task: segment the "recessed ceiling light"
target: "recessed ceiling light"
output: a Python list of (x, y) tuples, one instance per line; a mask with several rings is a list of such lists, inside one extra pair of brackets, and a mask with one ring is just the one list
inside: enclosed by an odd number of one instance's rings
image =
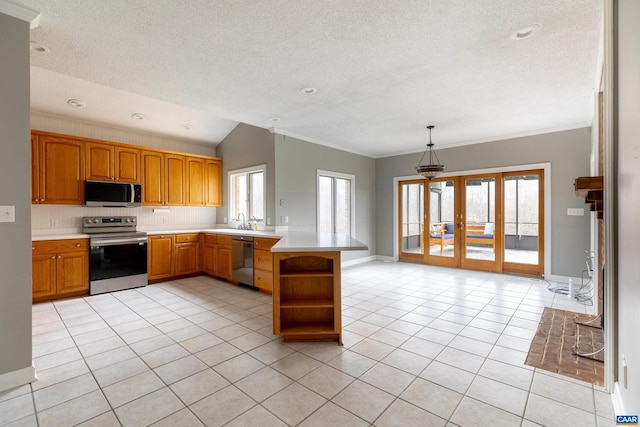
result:
[(131, 116), (132, 119), (137, 120), (143, 120), (147, 117), (141, 113), (133, 113)]
[(317, 88), (311, 87), (305, 87), (299, 90), (301, 91), (301, 92), (308, 95), (317, 93)]
[(67, 104), (72, 107), (77, 108), (84, 108), (86, 107), (86, 103), (84, 101), (77, 99), (68, 99)]
[(30, 41), (30, 50), (40, 53), (50, 53), (50, 49), (47, 47), (35, 41)]
[(532, 24), (534, 25), (527, 26), (520, 29), (515, 32), (511, 35), (511, 39), (516, 40), (520, 40), (528, 38), (532, 36), (541, 28), (541, 24)]
[(183, 124), (179, 126), (181, 127), (181, 128), (186, 131), (188, 131), (193, 127), (189, 124)]
[(269, 117), (268, 120), (272, 122), (278, 122), (281, 120), (277, 117), (273, 116), (271, 117)]

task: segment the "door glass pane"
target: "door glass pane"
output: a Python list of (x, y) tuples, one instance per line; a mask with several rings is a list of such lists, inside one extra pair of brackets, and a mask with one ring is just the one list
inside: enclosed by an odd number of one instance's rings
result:
[(429, 204), (430, 208), (429, 217), (429, 231), (428, 238), (429, 254), (439, 256), (454, 257), (454, 236), (455, 232), (454, 213), (454, 181), (429, 182)]
[(422, 240), (424, 209), (424, 186), (421, 182), (411, 184), (403, 184), (402, 187), (402, 251), (410, 253), (423, 254)]
[(468, 259), (495, 260), (494, 236), (495, 228), (495, 178), (471, 178), (465, 180), (466, 217), (465, 222), (465, 257)]
[(351, 190), (350, 186), (351, 182), (350, 180), (341, 178), (336, 178), (336, 202), (335, 231), (337, 233), (351, 234), (350, 233), (351, 203), (350, 204), (351, 195), (350, 197)]
[(318, 215), (317, 226), (318, 232), (333, 232), (332, 222), (333, 200), (333, 181), (332, 177), (320, 176), (318, 178), (318, 190), (319, 194), (318, 199)]
[(508, 177), (504, 178), (504, 220), (505, 224), (504, 255), (505, 262), (509, 262), (538, 265), (539, 223), (539, 177), (534, 175)]

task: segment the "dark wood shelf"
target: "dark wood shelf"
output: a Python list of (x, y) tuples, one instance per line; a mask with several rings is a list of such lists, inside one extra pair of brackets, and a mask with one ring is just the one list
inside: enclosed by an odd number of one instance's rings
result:
[(574, 188), (576, 196), (580, 197), (584, 197), (585, 203), (590, 204), (590, 211), (597, 213), (597, 219), (603, 219), (603, 176), (591, 176), (589, 177), (580, 177), (575, 179)]
[(281, 300), (280, 307), (284, 309), (299, 308), (334, 308), (334, 303), (333, 299), (328, 298), (324, 299), (285, 299), (284, 296)]

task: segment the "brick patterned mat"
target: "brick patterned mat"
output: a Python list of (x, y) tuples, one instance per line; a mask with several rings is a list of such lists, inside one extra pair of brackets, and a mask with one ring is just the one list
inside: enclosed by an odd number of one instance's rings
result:
[[(575, 321), (586, 322), (592, 320), (594, 316), (550, 308), (545, 308), (525, 362), (527, 365), (574, 378), (600, 386), (604, 386), (604, 351), (592, 356), (600, 360), (593, 360), (572, 354), (572, 346), (578, 345), (578, 352), (583, 353), (590, 353), (601, 349), (604, 344), (603, 330), (582, 325), (577, 325)], [(599, 320), (593, 323), (599, 325)]]

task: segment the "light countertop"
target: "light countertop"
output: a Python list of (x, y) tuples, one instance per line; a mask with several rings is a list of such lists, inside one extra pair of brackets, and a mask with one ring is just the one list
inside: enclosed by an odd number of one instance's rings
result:
[[(243, 230), (222, 228), (186, 229), (146, 230), (141, 226), (138, 231), (146, 231), (148, 235), (194, 233), (205, 233), (277, 238), (281, 240), (272, 247), (271, 252), (307, 252), (368, 250), (367, 245), (347, 235), (340, 234), (311, 232), (289, 231)], [(58, 234), (32, 234), (32, 241), (55, 240), (89, 238), (90, 234), (66, 232)]]

